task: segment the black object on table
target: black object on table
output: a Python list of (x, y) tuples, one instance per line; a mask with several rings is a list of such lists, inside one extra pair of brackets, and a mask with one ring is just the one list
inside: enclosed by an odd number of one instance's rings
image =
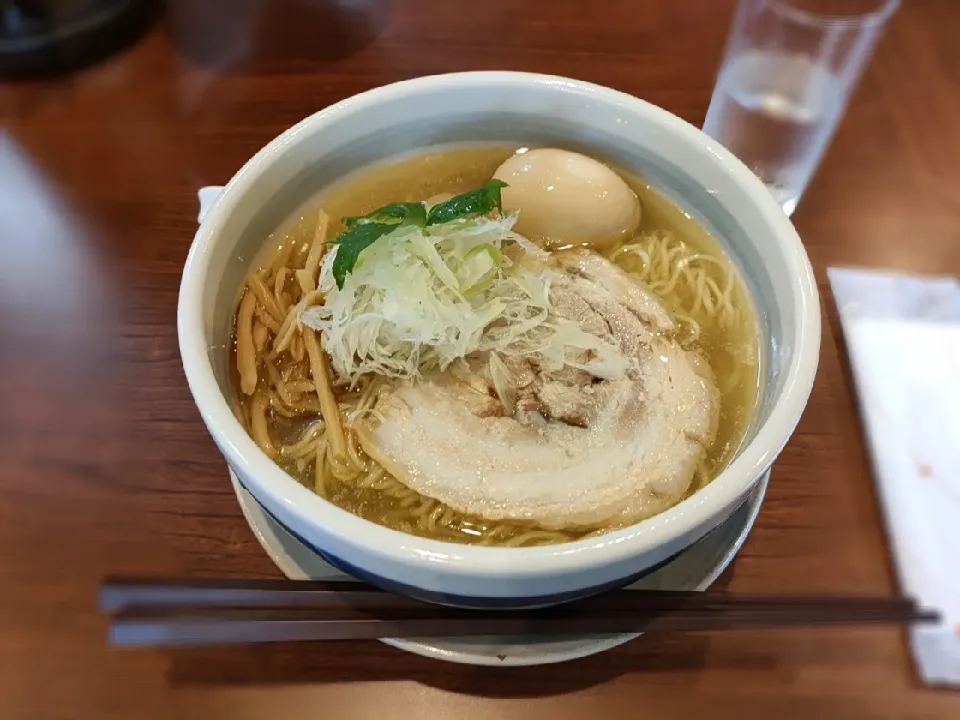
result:
[(159, 3), (155, 0), (0, 0), (0, 78), (11, 79), (61, 75), (103, 59), (128, 46), (140, 38), (158, 15)]

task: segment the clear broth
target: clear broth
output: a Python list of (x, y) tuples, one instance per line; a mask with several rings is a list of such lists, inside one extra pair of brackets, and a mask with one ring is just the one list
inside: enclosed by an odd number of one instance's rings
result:
[[(697, 346), (713, 370), (720, 396), (720, 410), (717, 436), (687, 494), (691, 494), (718, 475), (736, 454), (742, 444), (757, 405), (760, 390), (759, 331), (752, 302), (738, 272), (717, 242), (702, 226), (641, 179), (611, 165), (635, 191), (643, 208), (639, 234), (668, 231), (690, 248), (719, 261), (734, 276), (732, 298), (744, 318), (734, 333), (706, 317), (693, 315), (701, 330)], [(328, 238), (343, 230), (339, 217), (365, 214), (391, 202), (423, 200), (439, 193), (459, 193), (478, 186), (490, 178), (501, 163), (519, 149), (517, 144), (462, 144), (418, 152), (361, 169), (311, 199), (286, 223), (271, 236), (252, 268), (262, 268), (291, 246), (305, 248), (312, 242), (320, 208), (332, 218)], [(443, 528), (432, 522), (428, 528), (409, 511), (410, 505), (394, 493), (337, 482), (322, 495), (338, 506), (365, 519), (400, 531), (454, 542), (477, 543), (496, 525), (498, 531), (489, 543), (525, 545), (572, 540), (616, 529), (627, 522), (559, 531), (545, 531), (529, 521), (488, 521), (445, 508), (435, 514), (444, 517)], [(283, 442), (292, 442), (308, 423), (272, 416), (271, 433)], [(307, 487), (313, 488), (313, 466), (280, 462), (282, 468)], [(242, 406), (247, 399), (238, 391), (240, 417), (249, 417)], [(681, 310), (666, 298), (661, 298), (672, 313)], [(630, 260), (620, 266), (629, 269)]]

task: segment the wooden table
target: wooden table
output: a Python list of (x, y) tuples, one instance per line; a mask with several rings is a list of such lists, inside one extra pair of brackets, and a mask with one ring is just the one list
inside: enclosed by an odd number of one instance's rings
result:
[[(174, 19), (124, 55), (60, 82), (0, 86), (0, 693), (0, 719), (31, 719), (336, 717), (511, 718), (960, 718), (960, 694), (923, 688), (915, 679), (901, 631), (763, 632), (642, 639), (608, 653), (566, 665), (514, 670), (457, 666), (411, 656), (377, 643), (312, 644), (167, 652), (108, 650), (94, 604), (95, 587), (103, 574), (277, 576), (240, 514), (221, 458), (200, 421), (181, 372), (174, 324), (180, 271), (196, 225), (198, 187), (222, 183), (265, 142), (302, 117), (352, 93), (395, 80), (444, 71), (510, 68), (570, 75), (634, 93), (699, 125), (705, 113), (733, 2), (661, 0), (451, 2), (447, 0), (370, 1), (351, 17), (328, 10), (306, 18), (283, 3), (172, 2)], [(960, 4), (954, 0), (909, 0), (895, 18), (795, 219), (821, 281), (826, 316), (819, 376), (806, 415), (776, 466), (768, 495), (751, 538), (722, 582), (736, 591), (892, 593), (895, 589), (831, 299), (823, 279), (832, 264), (861, 264), (933, 272), (960, 272)]]

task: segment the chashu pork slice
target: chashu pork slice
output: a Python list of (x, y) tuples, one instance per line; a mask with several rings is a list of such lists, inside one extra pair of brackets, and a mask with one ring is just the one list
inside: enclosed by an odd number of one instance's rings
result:
[(673, 326), (660, 302), (612, 264), (583, 266), (576, 258), (569, 259), (551, 292), (555, 311), (631, 353), (631, 370), (621, 378), (601, 380), (577, 372), (543, 373), (531, 362), (535, 376), (521, 392), (521, 402), (538, 410), (533, 413), (518, 411), (508, 416), (478, 373), (466, 378), (462, 372), (435, 373), (415, 383), (397, 386), (381, 395), (374, 413), (357, 425), (363, 449), (408, 487), (461, 511), (489, 519), (533, 520), (546, 527), (559, 528), (631, 521), (655, 514), (678, 502), (688, 490), (696, 469), (715, 437), (718, 402), (716, 388), (696, 353), (682, 349), (659, 330)]

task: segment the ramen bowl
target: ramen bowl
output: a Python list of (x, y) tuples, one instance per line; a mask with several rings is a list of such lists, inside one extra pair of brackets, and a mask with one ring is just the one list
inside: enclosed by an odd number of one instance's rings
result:
[[(695, 128), (667, 112), (631, 96), (576, 80), (520, 73), (486, 72), (434, 76), (390, 85), (357, 95), (310, 116), (268, 144), (233, 177), (201, 224), (184, 269), (178, 308), (179, 340), (186, 379), (208, 430), (241, 483), (272, 517), (336, 567), (385, 588), (431, 601), (468, 607), (523, 607), (561, 602), (619, 586), (655, 569), (717, 527), (740, 505), (777, 456), (795, 428), (810, 393), (818, 361), (820, 330), (819, 302), (810, 264), (793, 226), (759, 180), (729, 152)], [(266, 238), (303, 203), (355, 169), (418, 148), (484, 140), (573, 147), (611, 161), (646, 180), (711, 232), (738, 268), (755, 302), (761, 339), (761, 391), (757, 408), (739, 453), (712, 482), (672, 508), (632, 526), (569, 543), (526, 548), (486, 547), (444, 542), (405, 534), (367, 521), (333, 505), (295, 481), (258, 448), (234, 414), (235, 388), (230, 366), (231, 325), (246, 273)]]

